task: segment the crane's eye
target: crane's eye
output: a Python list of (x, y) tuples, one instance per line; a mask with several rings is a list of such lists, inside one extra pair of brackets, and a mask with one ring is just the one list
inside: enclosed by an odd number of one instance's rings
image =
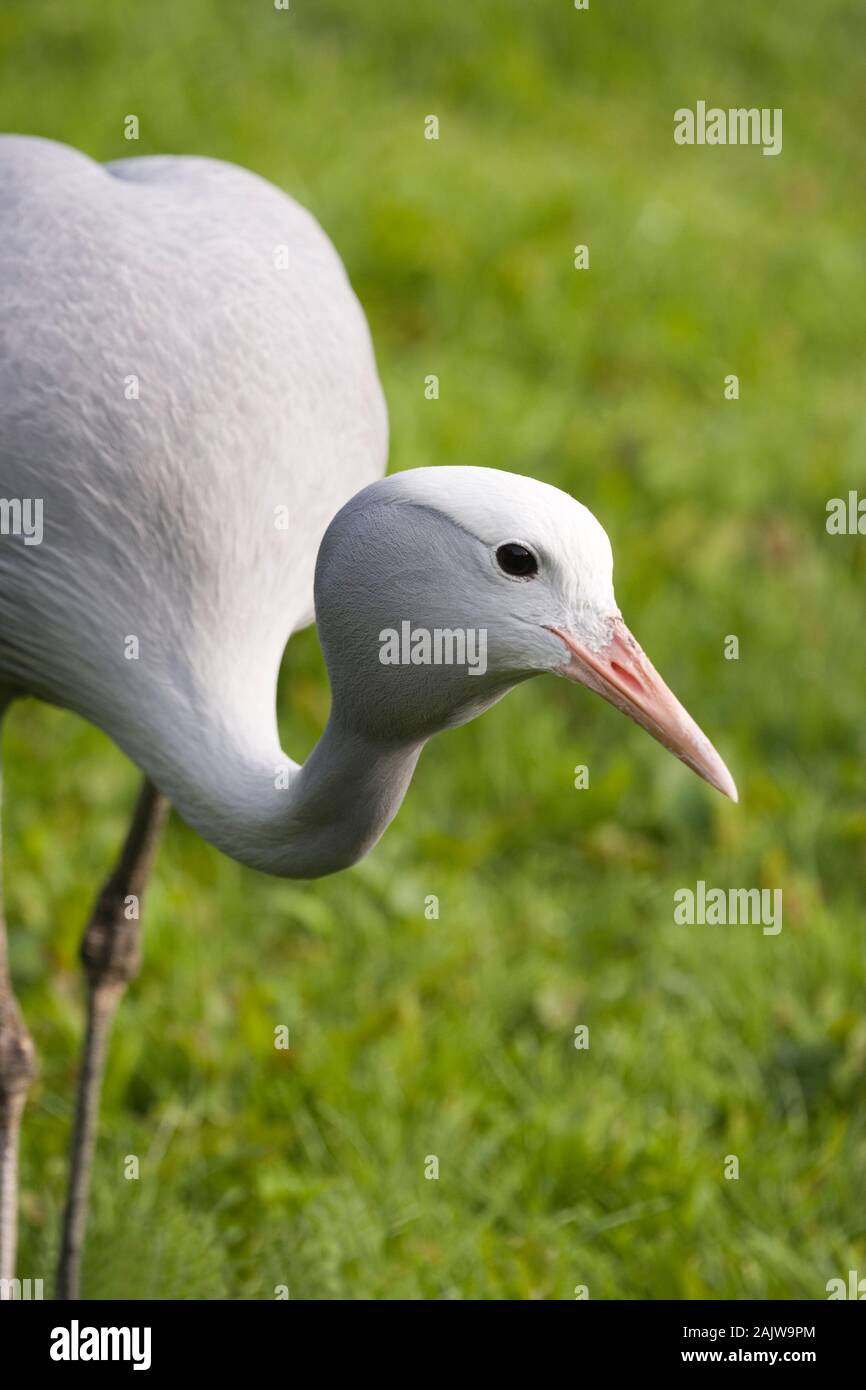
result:
[(531, 578), (538, 573), (538, 561), (534, 554), (524, 546), (515, 542), (511, 542), (500, 545), (496, 552), (497, 561), (502, 571), (512, 577)]

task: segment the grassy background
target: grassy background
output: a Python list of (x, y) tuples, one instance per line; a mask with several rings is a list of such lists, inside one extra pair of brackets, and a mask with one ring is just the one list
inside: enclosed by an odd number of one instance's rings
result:
[[(607, 525), (617, 557), (618, 600), (637, 635), (731, 764), (743, 802), (732, 808), (607, 706), (562, 682), (529, 682), (482, 719), (429, 747), (398, 821), (366, 863), (333, 879), (301, 886), (266, 879), (233, 865), (173, 818), (147, 905), (145, 968), (124, 1003), (110, 1058), (84, 1289), (88, 1297), (268, 1297), (284, 1282), (295, 1298), (569, 1298), (581, 1282), (594, 1298), (823, 1297), (827, 1279), (866, 1268), (866, 1023), (863, 595), (866, 541), (825, 534), (825, 503), (863, 482), (864, 15), (856, 0), (722, 7), (709, 2), (572, 6), (569, 0), (409, 6), (397, 0), (292, 0), (288, 15), (268, 3), (8, 1), (0, 14), (0, 126), (60, 138), (99, 158), (195, 151), (247, 164), (305, 201), (335, 239), (369, 314), (392, 417), (392, 468), (463, 462), (524, 471), (575, 492)], [(105, 738), (68, 715), (31, 704), (14, 707), (5, 736), (7, 889), (15, 979), (42, 1063), (25, 1120), (21, 1275), (48, 1278), (53, 1264), (81, 1016), (77, 944), (91, 898), (122, 834), (137, 775)], [(673, 110), (697, 101), (784, 108), (784, 153), (674, 146)], [(674, 926), (672, 892), (696, 882), (784, 889), (784, 931)], [(303, 758), (327, 716), (327, 680), (312, 631), (292, 641), (280, 696), (284, 746)], [(591, 270), (571, 268), (575, 243), (590, 244)], [(123, 1180), (124, 1155), (140, 1155), (141, 1180)], [(726, 373), (740, 375), (741, 400), (722, 398)], [(122, 138), (127, 113), (142, 123), (137, 147)], [(592, 787), (574, 791), (572, 767), (586, 762)], [(271, 1045), (277, 1023), (292, 1029), (288, 1053)], [(740, 661), (722, 659), (726, 634), (739, 635)], [(723, 1180), (725, 1155), (740, 1157), (740, 1181)], [(425, 115), (439, 115), (440, 141), (423, 139)], [(424, 400), (423, 378), (437, 373), (440, 401)], [(589, 1051), (571, 1045), (578, 1023), (591, 1027)], [(439, 895), (440, 920), (424, 919), (425, 895)], [(425, 1181), (425, 1156), (436, 1154), (441, 1178)]]

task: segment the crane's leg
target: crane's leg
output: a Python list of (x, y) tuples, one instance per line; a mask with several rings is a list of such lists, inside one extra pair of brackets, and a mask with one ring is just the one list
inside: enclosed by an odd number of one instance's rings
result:
[(2, 896), (2, 883), (0, 883), (0, 1279), (13, 1279), (15, 1275), (17, 1224), (18, 1153), (21, 1121), (27, 1092), (35, 1070), (33, 1045), (12, 991)]
[(0, 1280), (12, 1280), (15, 1276), (16, 1243), (17, 1237), (18, 1157), (21, 1120), (28, 1089), (35, 1071), (34, 1048), (12, 991), (9, 973), (5, 925), (0, 904)]
[(90, 1178), (107, 1045), (115, 1012), (127, 984), (138, 972), (141, 954), (140, 903), (153, 863), (159, 835), (169, 808), (168, 802), (147, 779), (142, 786), (131, 823), (120, 857), (98, 896), (82, 940), (81, 957), (87, 980), (87, 1025), (78, 1084), (67, 1196), (57, 1277), (57, 1299), (78, 1299), (79, 1267), (85, 1229)]

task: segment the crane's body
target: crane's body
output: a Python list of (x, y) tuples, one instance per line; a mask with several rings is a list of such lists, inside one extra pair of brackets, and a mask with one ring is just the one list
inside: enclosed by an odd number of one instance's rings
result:
[(273, 779), (280, 759), (274, 700), (278, 667), (289, 635), (313, 620), (313, 571), (322, 534), (342, 503), (386, 470), (387, 419), (364, 315), (333, 246), (310, 214), (279, 189), (241, 168), (205, 158), (143, 157), (103, 166), (70, 148), (41, 139), (6, 136), (0, 147), (0, 499), (42, 501), (42, 543), (6, 536), (0, 544), (0, 687), (68, 707), (105, 730), (191, 820), (207, 830), (235, 766)]
[[(518, 474), (467, 466), (422, 468), (386, 477), (387, 419), (366, 322), (335, 250), (311, 216), (280, 191), (248, 172), (212, 160), (166, 157), (125, 160), (105, 166), (52, 141), (0, 136), (0, 718), (15, 696), (33, 695), (76, 712), (107, 732), (146, 777), (124, 848), (95, 905), (82, 942), (89, 1006), (58, 1277), (59, 1296), (75, 1297), (101, 1077), (111, 1019), (140, 953), (138, 908), (168, 800), (211, 842), (238, 860), (283, 876), (314, 877), (348, 867), (372, 847), (399, 807), (426, 739), (478, 715), (522, 681), (547, 671), (584, 684), (629, 715), (714, 786), (736, 800), (731, 774), (629, 634), (614, 600), (611, 543), (592, 513), (564, 492)], [(34, 1052), (12, 992), (4, 925), (0, 917), (0, 1280), (14, 1273), (18, 1135)], [(332, 703), (326, 729), (302, 767), (281, 753), (275, 715), (277, 675), (286, 640), (315, 616), (331, 683)], [(421, 645), (399, 661), (383, 660), (382, 640), (407, 629), (421, 633)], [(458, 636), (483, 636), (484, 663), (468, 665)], [(430, 660), (430, 633), (449, 634), (448, 658)]]

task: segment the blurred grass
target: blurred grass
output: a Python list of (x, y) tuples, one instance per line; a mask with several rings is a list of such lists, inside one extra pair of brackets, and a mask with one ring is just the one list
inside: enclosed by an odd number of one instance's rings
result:
[[(295, 0), (288, 15), (262, 4), (8, 0), (0, 16), (2, 127), (64, 139), (100, 159), (158, 152), (200, 152), (247, 164), (306, 202), (336, 241), (370, 317), (392, 417), (392, 468), (463, 462), (521, 470), (571, 490), (599, 515), (615, 543), (618, 600), (639, 637), (731, 764), (743, 802), (730, 808), (607, 706), (557, 682), (530, 682), (479, 721), (429, 748), (398, 821), (368, 861), (331, 881), (291, 886), (240, 870), (173, 819), (146, 909), (146, 961), (113, 1038), (85, 1276), (88, 1297), (269, 1297), (283, 1283), (295, 1298), (570, 1298), (579, 1283), (595, 1298), (823, 1297), (827, 1279), (866, 1267), (864, 929), (864, 542), (825, 534), (825, 500), (863, 484), (864, 11), (854, 0), (726, 8), (703, 2), (573, 8), (567, 0), (426, 7)], [(53, 1262), (81, 1017), (77, 943), (93, 892), (122, 834), (136, 775), (101, 735), (57, 710), (15, 707), (5, 736), (8, 904), (17, 987), (41, 1056), (23, 1146), (22, 1276), (48, 1277)], [(696, 102), (784, 108), (784, 152), (675, 147), (672, 111)], [(671, 894), (699, 878), (718, 885), (783, 887), (785, 929), (675, 927)], [(303, 758), (325, 720), (328, 689), (314, 633), (292, 641), (279, 702), (285, 747)], [(591, 246), (590, 271), (571, 268), (577, 242)], [(124, 1155), (141, 1156), (141, 1180), (123, 1180)], [(590, 791), (573, 790), (573, 766), (590, 765)], [(139, 144), (123, 141), (126, 114), (141, 118)], [(723, 400), (726, 373), (740, 375), (741, 400)], [(726, 634), (740, 636), (740, 661), (722, 659)], [(439, 115), (440, 141), (423, 140), (425, 115)], [(426, 374), (440, 375), (441, 400), (424, 400)], [(278, 1023), (292, 1029), (288, 1053), (271, 1044)], [(576, 1024), (590, 1025), (590, 1050), (573, 1049)], [(724, 1159), (739, 1155), (740, 1181), (723, 1181)], [(425, 1156), (439, 1157), (440, 1181), (424, 1180)], [(440, 919), (424, 918), (426, 895), (440, 897)]]

